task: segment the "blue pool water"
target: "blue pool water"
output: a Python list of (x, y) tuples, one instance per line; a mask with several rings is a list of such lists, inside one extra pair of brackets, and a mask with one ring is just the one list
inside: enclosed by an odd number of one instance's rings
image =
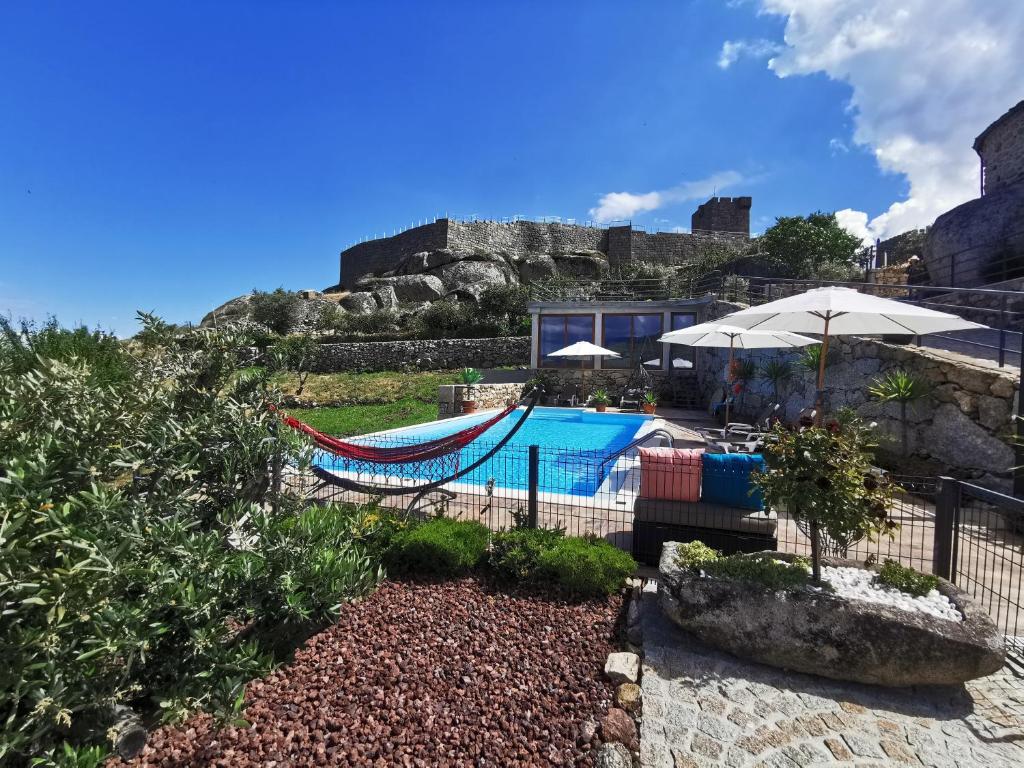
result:
[[(539, 489), (544, 492), (584, 496), (593, 496), (603, 479), (601, 471), (602, 460), (631, 442), (651, 417), (638, 414), (598, 413), (556, 408), (536, 408), (510, 442), (490, 459), (457, 481), (461, 483), (484, 484), (492, 479), (498, 488), (527, 489), (528, 446), (540, 445), (540, 466)], [(372, 474), (421, 480), (433, 480), (451, 474), (454, 468), (451, 462), (441, 466), (387, 465), (348, 461), (326, 453), (319, 453), (315, 461), (321, 468), (334, 472), (355, 473), (368, 480)], [(449, 435), (490, 417), (487, 413), (468, 417), (440, 421), (352, 440), (378, 446), (408, 445)], [(478, 459), (510, 432), (522, 414), (521, 409), (513, 412), (460, 452), (458, 468), (465, 468)]]

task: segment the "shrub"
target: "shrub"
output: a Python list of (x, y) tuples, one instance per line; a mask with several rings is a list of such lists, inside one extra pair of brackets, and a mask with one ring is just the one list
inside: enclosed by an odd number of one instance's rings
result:
[(279, 462), (305, 466), (310, 449), (289, 430), (271, 431), (276, 421), (265, 404), (279, 400), (264, 377), (237, 375), (236, 364), (244, 336), (231, 330), (179, 330), (148, 317), (136, 343), (108, 348), (125, 378), (100, 385), (88, 360), (36, 358), (30, 371), (16, 374), (10, 359), (0, 357), (0, 507), (3, 511), (3, 556), (0, 560), (0, 649), (8, 674), (0, 675), (0, 763), (18, 765), (32, 755), (59, 754), (65, 741), (80, 756), (103, 742), (117, 703), (149, 718), (158, 705), (165, 719), (177, 719), (200, 707), (228, 715), (241, 706), (244, 683), (269, 669), (284, 626), (327, 621), (339, 603), (371, 589), (380, 572), (356, 543), (347, 542), (346, 517), (327, 508), (303, 511), (303, 500), (286, 488), (276, 493), (270, 468)]
[(494, 322), (507, 333), (524, 325), (524, 318), (528, 322), (529, 318), (528, 311), (529, 291), (526, 286), (516, 283), (504, 286), (490, 286), (481, 293), (478, 305), (478, 309), (481, 317)]
[(626, 577), (635, 571), (637, 564), (629, 554), (602, 540), (570, 537), (560, 539), (549, 549), (542, 552), (539, 559), (539, 572), (543, 578), (550, 578), (569, 592), (583, 596), (610, 594), (622, 586)]
[(489, 529), (477, 521), (460, 521), (444, 518), (437, 518), (401, 532), (395, 537), (387, 556), (388, 567), (395, 572), (414, 574), (451, 576), (465, 574), (480, 565), (485, 558), (489, 537)]
[(458, 338), (465, 336), (465, 329), (472, 324), (472, 320), (469, 309), (464, 303), (448, 300), (441, 300), (433, 303), (416, 317), (416, 334), (421, 338), (427, 339), (448, 338)]
[(540, 579), (539, 563), (542, 554), (553, 546), (563, 537), (564, 533), (561, 529), (536, 529), (519, 528), (494, 534), (491, 544), (491, 549), (488, 562), (495, 576), (504, 580), (520, 582), (534, 582)]
[(734, 579), (756, 583), (772, 590), (780, 590), (791, 589), (805, 585), (811, 579), (807, 560), (799, 559), (791, 563), (776, 559), (771, 554), (759, 555), (749, 555), (735, 554), (712, 561), (702, 566), (707, 574), (721, 578)]
[(721, 557), (721, 553), (699, 541), (679, 544), (677, 562), (680, 567), (693, 570), (701, 569), (707, 564), (716, 561)]
[(919, 572), (913, 569), (901, 565), (897, 562), (890, 559), (883, 563), (876, 577), (876, 582), (915, 596), (924, 596), (938, 587), (939, 580), (936, 576)]
[(126, 354), (121, 341), (114, 335), (82, 326), (71, 329), (61, 328), (55, 318), (51, 317), (39, 329), (32, 323), (25, 321), (16, 329), (8, 319), (0, 316), (0, 364), (13, 374), (24, 374), (36, 368), (41, 358), (86, 366), (90, 383), (111, 384), (126, 380), (131, 374), (132, 358)]
[(270, 293), (254, 289), (250, 301), (250, 312), (253, 320), (269, 328), (275, 333), (283, 335), (288, 333), (292, 325), (302, 299), (295, 293), (279, 288)]

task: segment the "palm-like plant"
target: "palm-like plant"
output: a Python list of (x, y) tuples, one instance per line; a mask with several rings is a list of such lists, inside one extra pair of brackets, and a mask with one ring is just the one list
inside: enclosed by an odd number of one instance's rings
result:
[(782, 389), (791, 379), (793, 375), (793, 368), (790, 362), (782, 358), (771, 358), (762, 364), (758, 372), (758, 377), (770, 385), (772, 389), (774, 398), (777, 400), (780, 398)]
[[(822, 345), (811, 345), (803, 348), (796, 362), (797, 366), (815, 375), (818, 373), (821, 359), (822, 349)], [(831, 355), (827, 355), (825, 363), (827, 367), (831, 361)]]
[(907, 411), (908, 405), (930, 394), (931, 388), (928, 382), (913, 375), (902, 369), (895, 369), (883, 376), (876, 378), (868, 388), (870, 394), (882, 402), (897, 402), (900, 407), (901, 437), (902, 454), (906, 456), (908, 452), (908, 438)]

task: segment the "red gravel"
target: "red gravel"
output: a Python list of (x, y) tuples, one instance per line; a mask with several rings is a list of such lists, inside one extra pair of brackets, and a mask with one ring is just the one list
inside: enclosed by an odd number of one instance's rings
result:
[(249, 765), (446, 766), (511, 766), (592, 765), (593, 745), (576, 746), (579, 725), (605, 715), (614, 691), (601, 675), (605, 658), (611, 650), (621, 598), (575, 604), (496, 592), (472, 580), (437, 583), (386, 583), (363, 602), (345, 607), (337, 624), (306, 641), (291, 663), (248, 687), (245, 717), (252, 727), (214, 730), (210, 716), (200, 715), (181, 725), (158, 729), (134, 764), (140, 766)]

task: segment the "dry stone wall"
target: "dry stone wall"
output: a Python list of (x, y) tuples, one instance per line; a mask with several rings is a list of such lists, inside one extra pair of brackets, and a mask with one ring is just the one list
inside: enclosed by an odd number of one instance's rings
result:
[[(472, 386), (472, 396), (477, 405), (477, 410), (484, 410), (496, 408), (503, 408), (511, 402), (520, 400), (524, 387), (523, 383), (482, 383)], [(440, 418), (447, 418), (462, 414), (462, 402), (467, 399), (467, 387), (463, 385), (440, 385), (438, 400)]]
[(489, 368), (529, 364), (530, 337), (503, 337), (499, 338), (421, 340), (321, 344), (312, 371), (319, 373), (358, 371), (448, 370), (466, 367)]

